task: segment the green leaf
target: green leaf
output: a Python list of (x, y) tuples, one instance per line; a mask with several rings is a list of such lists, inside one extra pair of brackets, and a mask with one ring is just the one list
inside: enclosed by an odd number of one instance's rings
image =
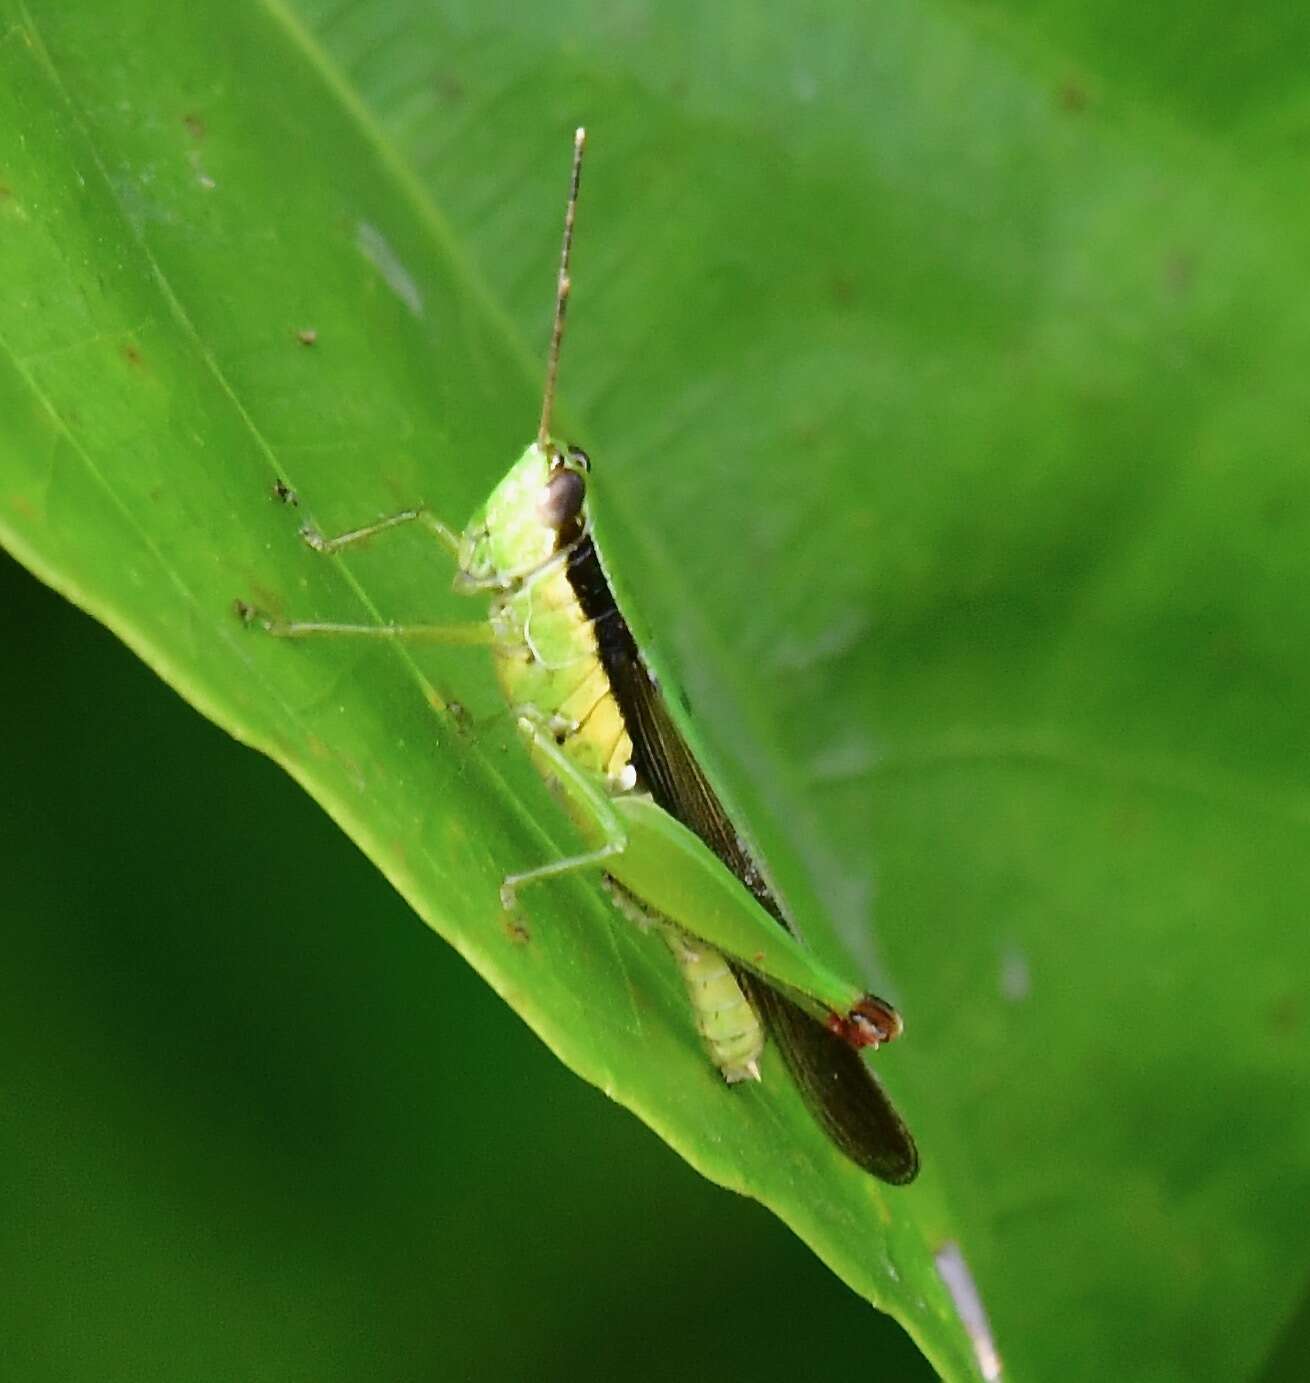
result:
[[(947, 1240), (964, 1246), (1012, 1377), (1249, 1377), (1299, 1293), (1307, 1172), (1305, 764), (1300, 750), (1307, 509), (1300, 275), (1308, 220), (1296, 173), (1306, 120), (1303, 22), (1269, 5), (1203, 21), (1178, 6), (1024, 13), (1023, 6), (831, 5), (805, 22), (740, 5), (630, 9), (282, 3), (168, 14), (125, 1), (91, 8), (9, 5), (0, 99), (1, 344), (0, 536), (36, 572), (101, 618), (204, 713), (282, 762), (568, 1064), (633, 1109), (706, 1175), (769, 1204), (855, 1288), (900, 1318), (946, 1378), (971, 1376), (972, 1354), (933, 1264)], [(570, 128), (592, 127), (563, 392), (609, 502), (611, 554), (813, 945), (849, 958), (902, 1002), (908, 1035), (878, 1066), (921, 1140), (926, 1176), (905, 1193), (877, 1189), (829, 1150), (774, 1066), (759, 1093), (723, 1090), (696, 1049), (678, 983), (660, 949), (616, 924), (585, 887), (561, 885), (532, 898), (528, 940), (505, 929), (495, 903), (500, 875), (568, 848), (568, 832), (501, 725), (469, 730), (432, 707), (455, 698), (483, 720), (495, 695), (478, 654), (278, 644), (238, 627), (234, 597), (310, 619), (459, 619), (443, 558), (409, 533), (336, 564), (302, 550), (297, 522), (344, 528), (421, 499), (459, 523), (532, 433)], [(279, 478), (299, 493), (299, 511), (271, 497)]]

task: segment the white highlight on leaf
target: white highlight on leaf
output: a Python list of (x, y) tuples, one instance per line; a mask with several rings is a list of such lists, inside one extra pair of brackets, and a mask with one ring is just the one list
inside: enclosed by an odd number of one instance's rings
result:
[(972, 1343), (981, 1374), (989, 1383), (1002, 1377), (1002, 1362), (996, 1348), (982, 1300), (958, 1243), (949, 1240), (935, 1256), (935, 1266), (950, 1294), (955, 1309)]
[(809, 780), (818, 783), (839, 783), (868, 778), (877, 766), (881, 756), (871, 737), (859, 729), (825, 745), (811, 758), (808, 767)]
[(357, 229), (357, 245), (363, 255), (377, 270), (390, 288), (415, 317), (423, 316), (423, 300), (417, 285), (381, 232), (377, 228), (366, 222), (360, 222)]
[(1001, 958), (999, 977), (999, 991), (1002, 998), (1013, 1003), (1021, 1002), (1029, 997), (1032, 985), (1031, 974), (1028, 958), (1023, 951), (1016, 946), (1012, 945), (1007, 947)]
[(818, 664), (831, 663), (854, 651), (871, 637), (872, 621), (866, 610), (852, 607), (837, 610), (821, 629), (806, 632), (804, 636), (780, 636), (775, 642), (769, 661), (773, 669), (780, 672), (801, 671)]

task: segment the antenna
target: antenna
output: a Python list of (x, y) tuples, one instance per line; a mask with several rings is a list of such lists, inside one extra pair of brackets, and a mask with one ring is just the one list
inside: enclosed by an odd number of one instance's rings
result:
[(565, 217), (552, 332), (548, 353), (546, 379), (537, 439), (538, 447), (544, 452), (549, 439), (565, 316), (571, 287), (569, 266), (580, 180), (581, 167), (586, 138), (585, 128), (579, 127), (574, 136), (572, 168)]

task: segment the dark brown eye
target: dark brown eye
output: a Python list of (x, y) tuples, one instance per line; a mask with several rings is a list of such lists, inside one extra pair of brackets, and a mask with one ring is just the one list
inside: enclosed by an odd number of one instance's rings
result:
[(567, 449), (569, 459), (581, 467), (584, 472), (590, 472), (591, 464), (588, 454), (581, 448), (571, 444)]
[(583, 476), (574, 471), (559, 468), (550, 476), (538, 506), (538, 513), (543, 522), (557, 531), (564, 529), (575, 522), (580, 514), (585, 497), (586, 487)]

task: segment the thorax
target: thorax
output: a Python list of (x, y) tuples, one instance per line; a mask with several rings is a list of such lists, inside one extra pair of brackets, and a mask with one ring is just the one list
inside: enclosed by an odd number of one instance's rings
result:
[(542, 567), (493, 600), (489, 616), (496, 636), (494, 647), (498, 679), (509, 704), (549, 723), (562, 750), (579, 766), (612, 780), (615, 785), (631, 785), (632, 742), (609, 679), (597, 640), (596, 619), (585, 610), (571, 578), (570, 551), (561, 551)]

